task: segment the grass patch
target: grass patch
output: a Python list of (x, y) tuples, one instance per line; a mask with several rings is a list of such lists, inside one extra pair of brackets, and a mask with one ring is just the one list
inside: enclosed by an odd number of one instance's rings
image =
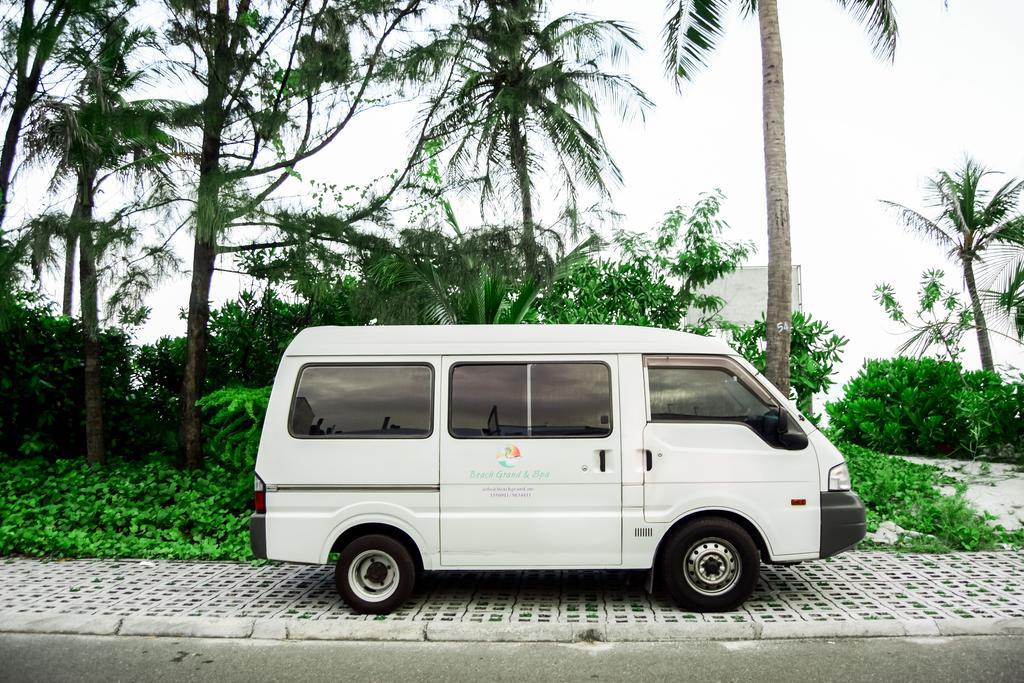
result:
[(0, 480), (6, 483), (0, 490), (0, 555), (24, 554), (33, 556), (205, 560), (251, 560), (248, 535), (252, 480), (251, 472), (242, 475), (214, 465), (200, 472), (181, 471), (167, 462), (111, 462), (101, 467), (91, 467), (81, 460), (10, 459), (0, 457)]
[[(976, 511), (964, 496), (966, 485), (944, 474), (940, 468), (931, 465), (914, 463), (852, 444), (836, 443), (846, 458), (854, 488), (867, 507), (868, 532), (875, 531), (882, 521), (891, 521), (908, 530), (928, 535), (904, 541), (901, 548), (919, 552), (945, 552), (957, 550), (995, 550), (1005, 543), (1020, 547), (1024, 544), (1024, 533), (1020, 530), (1009, 532), (999, 525), (990, 525), (991, 516)], [(939, 489), (945, 486), (953, 487), (954, 495), (943, 495)]]

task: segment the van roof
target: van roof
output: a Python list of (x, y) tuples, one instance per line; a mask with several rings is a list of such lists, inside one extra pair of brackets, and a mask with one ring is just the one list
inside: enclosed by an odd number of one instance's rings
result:
[(286, 349), (285, 356), (381, 356), (450, 355), (555, 354), (621, 353), (734, 355), (735, 351), (719, 339), (688, 333), (655, 328), (613, 325), (566, 325), (520, 324), (516, 325), (434, 325), (412, 326), (328, 326), (308, 328), (300, 332)]

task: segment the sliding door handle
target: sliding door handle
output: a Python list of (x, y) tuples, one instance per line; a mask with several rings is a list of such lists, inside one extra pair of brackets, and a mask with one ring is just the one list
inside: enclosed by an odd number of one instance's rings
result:
[(602, 448), (599, 452), (599, 468), (601, 472), (606, 472), (606, 451)]
[(646, 462), (646, 470), (649, 471), (653, 468), (653, 455), (651, 450), (645, 450)]

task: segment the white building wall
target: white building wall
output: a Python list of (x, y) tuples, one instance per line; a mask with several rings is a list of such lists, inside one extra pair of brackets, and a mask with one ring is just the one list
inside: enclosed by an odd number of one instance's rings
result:
[[(707, 287), (702, 293), (719, 296), (726, 302), (720, 314), (726, 321), (739, 325), (749, 325), (758, 320), (765, 314), (767, 302), (767, 289), (768, 271), (767, 266), (740, 267), (736, 272), (724, 276)], [(792, 292), (793, 310), (802, 311), (802, 293), (801, 266), (795, 264), (792, 268)], [(687, 323), (696, 323), (699, 319), (697, 312), (690, 312), (687, 317)]]

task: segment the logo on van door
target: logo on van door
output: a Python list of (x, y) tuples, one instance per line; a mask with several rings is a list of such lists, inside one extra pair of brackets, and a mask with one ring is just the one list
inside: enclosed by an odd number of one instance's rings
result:
[(497, 462), (501, 467), (508, 468), (512, 468), (520, 464), (522, 456), (520, 451), (516, 445), (508, 445), (503, 451), (499, 451), (496, 455)]

